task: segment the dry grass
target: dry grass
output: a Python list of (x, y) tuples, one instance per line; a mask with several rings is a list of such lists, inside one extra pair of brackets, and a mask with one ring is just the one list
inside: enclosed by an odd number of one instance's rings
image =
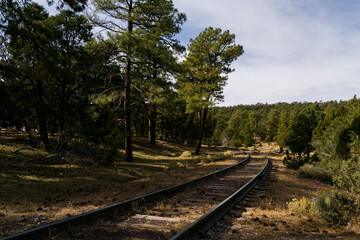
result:
[[(179, 156), (185, 151), (193, 151), (193, 147), (161, 141), (155, 146), (149, 144), (147, 139), (134, 138), (134, 162), (128, 163), (122, 161), (123, 155), (120, 150), (119, 158), (115, 162), (113, 167), (94, 165), (89, 165), (90, 160), (83, 157), (72, 159), (62, 159), (47, 161), (40, 160), (50, 153), (29, 145), (26, 139), (26, 135), (16, 132), (12, 133), (1, 131), (0, 136), (0, 237), (16, 232), (30, 228), (36, 225), (50, 222), (108, 205), (194, 178), (235, 163), (235, 160), (211, 161), (220, 156), (224, 156), (223, 152), (216, 150), (204, 150), (200, 158)], [(34, 221), (37, 216), (39, 221)], [(201, 159), (207, 159), (206, 163)], [(21, 219), (25, 221), (16, 222)]]

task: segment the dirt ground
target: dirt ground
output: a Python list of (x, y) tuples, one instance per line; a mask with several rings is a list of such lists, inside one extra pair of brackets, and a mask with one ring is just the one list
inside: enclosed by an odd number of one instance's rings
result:
[(242, 217), (236, 218), (230, 231), (231, 234), (223, 239), (297, 239), (353, 239), (360, 239), (360, 230), (359, 226), (347, 225), (349, 226), (335, 226), (327, 223), (318, 216), (312, 216), (300, 214), (292, 211), (288, 209), (287, 203), (295, 199), (301, 199), (304, 197), (315, 202), (318, 195), (323, 191), (327, 191), (331, 190), (331, 186), (312, 179), (307, 179), (299, 176), (296, 171), (288, 169), (282, 164), (282, 157), (276, 156), (269, 156), (277, 170), (276, 174), (276, 180), (271, 183), (266, 198), (253, 204)]

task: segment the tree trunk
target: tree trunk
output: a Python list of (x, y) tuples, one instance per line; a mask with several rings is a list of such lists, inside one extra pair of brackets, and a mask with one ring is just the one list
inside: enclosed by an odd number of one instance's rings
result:
[(165, 135), (165, 140), (169, 140), (169, 129), (168, 131), (169, 124), (169, 120), (170, 119), (166, 118), (166, 122)]
[(29, 125), (30, 121), (29, 122), (28, 118), (24, 118), (24, 121), (25, 129), (28, 134), (29, 139), (30, 143), (33, 143), (33, 138), (31, 132), (30, 123)]
[(150, 143), (155, 145), (156, 143), (156, 115), (157, 117), (156, 106), (153, 104), (149, 103), (149, 131)]
[(64, 130), (65, 126), (65, 87), (63, 83), (61, 87), (60, 105), (59, 107), (60, 111), (59, 128), (59, 134), (62, 134)]
[[(133, 158), (132, 151), (132, 143), (131, 120), (130, 99), (131, 74), (131, 54), (130, 43), (128, 43), (129, 45), (128, 47), (126, 68), (125, 85), (124, 109), (125, 113), (125, 127), (126, 131), (125, 144), (125, 154), (126, 152), (125, 161), (128, 162), (132, 162)], [(131, 35), (133, 28), (133, 23), (131, 19), (132, 17), (132, 0), (130, 0), (128, 16), (128, 31)]]
[(36, 109), (37, 114), (39, 123), (39, 126), (40, 138), (43, 143), (45, 148), (48, 148), (48, 132), (46, 120), (46, 116), (45, 103), (42, 90), (42, 83), (43, 82), (39, 81), (37, 83), (37, 93), (39, 101), (39, 104)]
[(195, 155), (199, 155), (201, 146), (201, 144), (203, 137), (205, 129), (205, 124), (208, 111), (208, 110), (207, 106), (202, 112), (200, 109), (199, 114), (199, 119), (200, 129), (198, 141), (197, 146), (195, 151)]

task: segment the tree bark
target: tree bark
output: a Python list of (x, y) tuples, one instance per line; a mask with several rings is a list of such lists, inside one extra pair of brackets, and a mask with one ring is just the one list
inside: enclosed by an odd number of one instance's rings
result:
[(157, 118), (156, 106), (154, 104), (150, 103), (149, 104), (149, 131), (150, 143), (156, 145), (156, 116)]
[(33, 143), (33, 138), (31, 133), (30, 122), (26, 116), (24, 119), (24, 121), (25, 129), (28, 134), (29, 139), (30, 143)]
[(203, 109), (205, 110), (200, 110), (199, 113), (199, 119), (200, 129), (198, 141), (197, 146), (195, 151), (195, 155), (199, 155), (201, 146), (201, 144), (203, 137), (205, 129), (205, 124), (208, 111), (208, 109), (207, 107)]
[(65, 87), (63, 83), (61, 87), (60, 105), (60, 113), (59, 130), (59, 134), (63, 133), (63, 132), (65, 128)]
[[(124, 108), (125, 114), (125, 127), (126, 131), (125, 142), (125, 161), (128, 162), (132, 162), (133, 160), (132, 149), (132, 142), (131, 121), (130, 96), (131, 76), (131, 54), (130, 43), (127, 44), (129, 44), (128, 48), (127, 57), (126, 67), (125, 86)], [(128, 31), (129, 35), (131, 35), (133, 28), (133, 23), (131, 19), (132, 15), (132, 0), (130, 0), (129, 6), (128, 19)]]
[(42, 89), (42, 83), (41, 81), (37, 81), (37, 92), (39, 103), (38, 107), (36, 108), (36, 112), (38, 117), (39, 125), (40, 138), (43, 143), (45, 148), (48, 148), (48, 130), (47, 128), (46, 117), (45, 102)]

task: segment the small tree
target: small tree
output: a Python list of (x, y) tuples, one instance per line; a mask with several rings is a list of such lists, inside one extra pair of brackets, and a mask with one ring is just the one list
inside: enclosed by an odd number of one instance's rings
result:
[(301, 166), (310, 161), (310, 152), (314, 150), (311, 141), (313, 136), (313, 132), (319, 121), (322, 117), (321, 110), (317, 104), (312, 104), (301, 112), (293, 121), (292, 126), (291, 124), (289, 135), (285, 139), (285, 143), (288, 148), (294, 153), (294, 157), (291, 157), (287, 152), (287, 157), (284, 158), (284, 164), (291, 168), (297, 169)]
[(227, 74), (235, 70), (230, 68), (230, 64), (240, 56), (243, 52), (243, 47), (239, 45), (235, 44), (235, 35), (230, 33), (228, 30), (223, 32), (220, 28), (207, 28), (194, 39), (190, 39), (190, 43), (188, 46), (188, 53), (184, 62), (185, 72), (184, 76), (179, 80), (179, 92), (186, 99), (187, 107), (187, 112), (198, 112), (198, 117), (200, 129), (197, 146), (195, 154), (199, 155), (205, 127), (205, 123), (209, 107), (214, 105), (217, 102), (223, 100), (223, 89), (228, 79)]

